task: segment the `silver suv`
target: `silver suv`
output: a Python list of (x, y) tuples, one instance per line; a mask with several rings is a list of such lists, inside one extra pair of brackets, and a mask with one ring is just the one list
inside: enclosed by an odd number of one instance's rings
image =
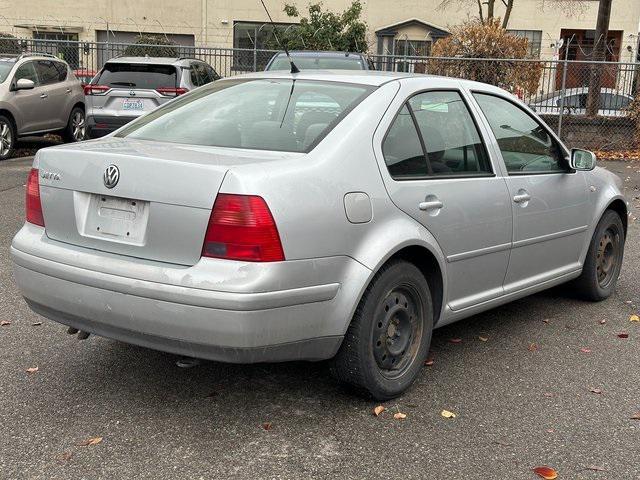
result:
[(117, 129), (143, 114), (152, 110), (172, 99), (193, 89), (221, 78), (211, 66), (200, 60), (184, 58), (154, 57), (121, 57), (109, 60), (91, 82), (84, 89), (87, 105), (87, 117), (88, 135), (92, 138), (100, 137)]
[(85, 109), (83, 92), (81, 83), (75, 76), (67, 63), (51, 55), (30, 53), (12, 57), (0, 57), (0, 160), (10, 158), (19, 137), (53, 132), (62, 134), (66, 141), (78, 141), (83, 139), (85, 134)]

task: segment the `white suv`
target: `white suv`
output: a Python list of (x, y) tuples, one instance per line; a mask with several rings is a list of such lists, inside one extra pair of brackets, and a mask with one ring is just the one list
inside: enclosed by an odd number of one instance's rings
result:
[(84, 87), (87, 105), (87, 129), (89, 138), (100, 137), (117, 129), (139, 116), (152, 110), (175, 97), (197, 87), (221, 78), (211, 66), (200, 60), (183, 58), (153, 57), (121, 57), (109, 60), (89, 84)]

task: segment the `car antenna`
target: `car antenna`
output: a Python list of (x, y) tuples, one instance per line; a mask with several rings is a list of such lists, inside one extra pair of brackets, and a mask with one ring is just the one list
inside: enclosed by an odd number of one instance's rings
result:
[(286, 55), (290, 63), (291, 68), (290, 73), (294, 74), (300, 72), (300, 71), (293, 61), (286, 46), (281, 44), (278, 38), (276, 30), (277, 30), (275, 23), (274, 23), (270, 14), (264, 2), (264, 0), (260, 0), (263, 7), (268, 17), (270, 22), (273, 27), (273, 33), (276, 41), (279, 47), (284, 49)]

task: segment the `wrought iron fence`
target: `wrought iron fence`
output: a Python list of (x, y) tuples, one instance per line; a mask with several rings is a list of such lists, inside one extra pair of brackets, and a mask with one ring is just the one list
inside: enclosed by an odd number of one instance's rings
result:
[[(378, 70), (413, 73), (443, 75), (494, 84), (515, 94), (535, 110), (558, 134), (569, 145), (601, 150), (622, 150), (640, 147), (637, 134), (638, 126), (630, 115), (629, 108), (634, 98), (640, 96), (640, 63), (577, 61), (557, 60), (418, 57), (402, 55), (370, 55), (371, 64)], [(87, 77), (98, 71), (108, 59), (127, 54), (133, 44), (31, 39), (19, 39), (16, 44), (20, 51), (49, 53), (67, 61), (73, 69)], [(138, 45), (146, 47), (167, 49), (171, 56), (196, 58), (208, 62), (222, 77), (263, 70), (276, 51), (271, 50), (218, 48), (213, 47)], [(599, 95), (595, 96), (597, 105), (588, 115), (590, 86), (597, 80), (601, 87)]]

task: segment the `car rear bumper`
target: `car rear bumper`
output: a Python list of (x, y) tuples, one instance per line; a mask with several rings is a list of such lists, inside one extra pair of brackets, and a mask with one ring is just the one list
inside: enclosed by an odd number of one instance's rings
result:
[[(192, 268), (139, 260), (68, 245), (48, 239), (42, 228), (27, 224), (16, 236), (11, 247), (15, 278), (28, 304), (35, 312), (53, 320), (94, 334), (173, 353), (220, 361), (239, 363), (297, 360), (319, 360), (332, 357), (339, 347), (353, 310), (370, 271), (350, 258), (342, 257), (249, 265), (244, 262), (204, 259)], [(125, 265), (136, 277), (122, 275)]]
[(135, 116), (99, 116), (87, 115), (86, 122), (87, 134), (89, 138), (98, 138), (108, 134), (127, 124), (139, 117)]

